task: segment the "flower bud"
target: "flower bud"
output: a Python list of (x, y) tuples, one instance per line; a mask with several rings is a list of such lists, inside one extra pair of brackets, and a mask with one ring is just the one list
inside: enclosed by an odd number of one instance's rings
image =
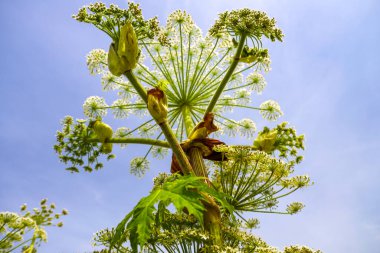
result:
[(253, 147), (265, 152), (270, 153), (274, 151), (276, 147), (275, 143), (277, 139), (277, 130), (275, 129), (273, 129), (269, 131), (265, 131), (259, 134), (259, 135), (256, 139), (253, 144)]
[(115, 45), (114, 43), (111, 43), (108, 54), (108, 66), (109, 70), (113, 75), (118, 76), (122, 75), (124, 72), (125, 66), (122, 66), (121, 59), (120, 61), (119, 57), (116, 52)]
[(107, 143), (107, 142), (111, 137), (112, 139), (113, 132), (112, 128), (107, 124), (98, 120), (96, 120), (92, 125), (92, 127), (94, 131), (100, 142), (102, 142), (102, 144), (100, 148), (100, 152), (106, 154), (108, 154), (112, 152), (113, 143)]
[(135, 68), (139, 58), (140, 52), (138, 46), (138, 42), (136, 34), (131, 23), (129, 22), (121, 27), (120, 32), (120, 36), (117, 45), (113, 42), (110, 46), (108, 54), (108, 66), (111, 73), (116, 76), (119, 76), (129, 70)]
[(113, 144), (111, 143), (103, 143), (100, 149), (101, 152), (105, 154), (108, 154), (112, 152)]
[(107, 124), (97, 119), (93, 125), (93, 129), (97, 137), (99, 138), (100, 142), (104, 143), (104, 142), (112, 137), (113, 133), (113, 131), (111, 127)]
[(118, 50), (117, 52), (122, 61), (125, 61), (127, 68), (131, 69), (135, 67), (137, 63), (139, 56), (139, 51), (137, 37), (132, 25), (129, 21), (123, 26), (121, 27), (120, 32), (120, 36), (118, 46)]
[(168, 108), (167, 103), (167, 99), (165, 94), (161, 89), (157, 88), (152, 88), (154, 89), (150, 89), (147, 93), (148, 97), (147, 106), (148, 104), (148, 109), (153, 118), (157, 121), (158, 125), (164, 122), (167, 118)]

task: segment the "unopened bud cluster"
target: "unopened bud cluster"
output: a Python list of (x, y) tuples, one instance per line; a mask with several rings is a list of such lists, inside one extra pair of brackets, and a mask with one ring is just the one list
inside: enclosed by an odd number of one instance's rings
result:
[(254, 141), (253, 146), (255, 149), (263, 151), (270, 154), (275, 153), (273, 152), (278, 151), (280, 157), (287, 158), (294, 157), (294, 162), (299, 163), (302, 161), (303, 157), (298, 155), (298, 150), (304, 149), (304, 135), (297, 135), (295, 129), (287, 126), (287, 122), (283, 122), (273, 129), (269, 129), (268, 127), (264, 127), (263, 131), (259, 132), (258, 137)]
[(111, 127), (107, 124), (98, 119), (94, 122), (91, 122), (90, 125), (92, 128), (96, 136), (102, 144), (100, 148), (100, 151), (105, 154), (108, 154), (112, 152), (112, 147), (113, 147), (112, 143), (107, 142), (112, 138), (113, 134), (113, 131)]
[(136, 67), (140, 53), (140, 51), (138, 47), (138, 43), (136, 34), (130, 22), (128, 22), (120, 28), (120, 36), (118, 42), (112, 42), (109, 49), (108, 56), (108, 63), (109, 69), (112, 74), (116, 76), (120, 76), (127, 71), (132, 69)]
[[(83, 167), (84, 170), (88, 172), (92, 172), (94, 168), (96, 170), (103, 168), (103, 164), (98, 159), (102, 153), (109, 154), (106, 159), (113, 159), (114, 155), (108, 153), (112, 152), (112, 143), (107, 143), (107, 140), (112, 137), (112, 128), (100, 121), (99, 122), (95, 121), (90, 122), (89, 126), (86, 125), (86, 120), (74, 120), (71, 116), (67, 116), (62, 122), (63, 127), (61, 131), (57, 131), (57, 143), (54, 148), (60, 159), (64, 163), (70, 165), (65, 169), (71, 172), (79, 172), (78, 167)], [(101, 144), (98, 143), (100, 139)], [(97, 139), (98, 141), (92, 141)]]
[(72, 16), (78, 21), (92, 24), (109, 35), (112, 40), (108, 54), (108, 66), (111, 73), (116, 76), (119, 76), (128, 71), (136, 67), (140, 53), (138, 46), (138, 40), (152, 39), (158, 35), (160, 31), (157, 18), (156, 17), (145, 21), (140, 8), (139, 5), (129, 1), (129, 9), (121, 9), (112, 3), (108, 8), (104, 3), (96, 3), (85, 6), (79, 10), (78, 14)]
[(221, 33), (227, 32), (234, 36), (240, 36), (244, 34), (249, 37), (254, 37), (260, 39), (263, 35), (273, 41), (277, 40), (282, 41), (283, 35), (281, 30), (275, 26), (276, 22), (274, 18), (269, 18), (265, 12), (253, 10), (247, 8), (243, 8), (243, 9), (228, 11), (219, 14), (219, 18), (211, 28), (210, 30), (210, 34), (215, 36)]
[(249, 63), (258, 62), (262, 62), (264, 59), (269, 58), (268, 49), (260, 49), (255, 47), (251, 48), (250, 48), (247, 46), (246, 45), (243, 49), (240, 60), (242, 62)]
[(148, 99), (147, 103), (148, 109), (153, 118), (155, 119), (158, 124), (160, 124), (166, 121), (168, 112), (167, 98), (164, 92), (164, 91), (159, 88), (152, 88), (154, 89), (150, 89), (147, 93)]
[(147, 20), (144, 19), (140, 6), (138, 4), (131, 2), (128, 3), (128, 9), (122, 9), (113, 3), (108, 7), (103, 3), (99, 2), (80, 8), (77, 14), (73, 15), (73, 18), (80, 22), (92, 24), (96, 27), (109, 35), (114, 42), (118, 41), (120, 34), (119, 28), (126, 24), (127, 22), (131, 22), (135, 29), (137, 35), (140, 40), (148, 38), (149, 39), (153, 39), (158, 34), (160, 30), (157, 17)]

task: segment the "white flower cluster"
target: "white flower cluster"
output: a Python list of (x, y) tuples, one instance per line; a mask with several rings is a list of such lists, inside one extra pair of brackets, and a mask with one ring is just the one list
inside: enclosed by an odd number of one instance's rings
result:
[(130, 163), (130, 173), (138, 177), (140, 177), (144, 176), (147, 170), (149, 170), (149, 162), (146, 158), (142, 157), (137, 157), (133, 159), (132, 159)]
[(250, 139), (253, 138), (256, 131), (257, 130), (256, 125), (251, 119), (246, 118), (239, 121), (236, 121), (232, 119), (224, 120), (226, 121), (222, 122), (222, 126), (220, 130), (216, 132), (216, 136), (220, 136), (222, 133), (227, 135), (231, 137), (235, 137), (238, 134), (242, 136)]
[[(219, 145), (214, 147), (214, 151), (223, 153), (227, 159), (216, 166), (220, 167), (215, 169), (213, 177), (216, 184), (220, 183), (222, 191), (231, 197), (231, 203), (235, 208), (235, 210), (274, 212), (278, 204), (278, 199), (288, 194), (285, 192), (291, 192), (311, 185), (309, 176), (297, 176), (289, 177), (293, 171), (293, 167), (291, 163), (276, 158), (263, 151), (257, 151), (254, 147), (248, 146), (235, 146)], [(304, 207), (302, 203), (296, 202), (288, 205), (286, 212), (281, 213), (293, 214), (297, 213)], [(250, 189), (250, 192), (241, 192), (241, 189)], [(219, 178), (223, 178), (222, 182)]]
[(88, 53), (88, 54), (86, 58), (87, 60), (87, 65), (90, 72), (90, 73), (94, 75), (97, 74), (104, 72), (107, 68), (107, 53), (102, 49), (95, 49)]
[(180, 10), (176, 10), (168, 16), (167, 23), (167, 27), (171, 29), (176, 30), (180, 26), (182, 31), (189, 33), (187, 32), (191, 31), (194, 25), (194, 23), (191, 16), (187, 13), (184, 11)]
[(153, 125), (149, 123), (145, 124), (140, 127), (139, 126), (138, 133), (139, 135), (144, 138), (148, 138), (154, 135), (154, 133), (158, 130), (156, 125)]
[(121, 88), (125, 86), (129, 86), (128, 82), (126, 82), (123, 78), (115, 76), (110, 72), (108, 71), (104, 71), (102, 76), (101, 78), (101, 82), (103, 90), (106, 91), (116, 90)]
[(305, 206), (303, 203), (298, 202), (294, 202), (290, 204), (287, 207), (286, 211), (290, 214), (295, 214), (301, 211)]
[(232, 120), (225, 121), (223, 124), (223, 133), (225, 133), (229, 136), (231, 137), (235, 137), (238, 131), (238, 127), (239, 127), (237, 122), (236, 121), (231, 119)]
[(112, 109), (112, 114), (113, 114), (115, 118), (120, 119), (127, 118), (130, 112), (131, 111), (126, 110), (127, 106), (128, 106), (129, 102), (123, 99), (119, 99), (114, 101), (111, 107)]
[(239, 123), (240, 129), (239, 129), (242, 136), (244, 136), (248, 138), (252, 138), (253, 137), (256, 130), (256, 124), (250, 119), (242, 119)]
[(251, 90), (256, 92), (257, 94), (261, 94), (266, 86), (267, 84), (264, 78), (260, 73), (256, 72), (254, 72), (247, 76), (246, 80), (246, 84)]
[(251, 101), (251, 92), (249, 90), (242, 88), (240, 89), (234, 93), (234, 97), (238, 104), (245, 105), (249, 104)]
[(153, 157), (154, 157), (158, 159), (163, 159), (167, 156), (168, 152), (168, 148), (161, 147), (155, 146), (153, 146), (151, 150)]
[(108, 106), (105, 101), (104, 98), (97, 96), (92, 96), (88, 98), (87, 98), (83, 105), (83, 109), (84, 113), (87, 117), (92, 118), (102, 117), (106, 116), (107, 112), (107, 108)]
[(311, 249), (311, 248), (304, 246), (296, 245), (291, 246), (285, 247), (284, 252), (282, 253), (323, 253), (319, 250), (315, 250), (317, 251)]
[(276, 101), (270, 100), (263, 102), (260, 106), (260, 112), (263, 118), (267, 120), (273, 121), (277, 120), (281, 115), (282, 117), (283, 113), (279, 105)]

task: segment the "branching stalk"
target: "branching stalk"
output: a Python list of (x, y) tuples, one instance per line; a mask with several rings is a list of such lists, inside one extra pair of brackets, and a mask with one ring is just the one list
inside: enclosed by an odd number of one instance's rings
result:
[(228, 70), (220, 84), (214, 95), (207, 108), (205, 112), (205, 115), (213, 110), (219, 98), (228, 82), (236, 67), (239, 61), (240, 56), (243, 49), (244, 43), (245, 45), (246, 35), (242, 34), (233, 60)]
[[(133, 144), (144, 144), (162, 147), (169, 148), (171, 148), (170, 147), (169, 143), (165, 141), (152, 139), (146, 138), (112, 138), (108, 140), (105, 142), (110, 143), (115, 143), (124, 144), (128, 143)], [(93, 138), (88, 140), (90, 142), (97, 142), (101, 143), (101, 141), (97, 138)]]

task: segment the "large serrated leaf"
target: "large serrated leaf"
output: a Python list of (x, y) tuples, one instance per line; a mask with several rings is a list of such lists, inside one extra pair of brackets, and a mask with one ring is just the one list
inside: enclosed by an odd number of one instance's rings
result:
[(208, 201), (207, 195), (209, 195), (222, 204), (223, 207), (228, 209), (232, 214), (233, 210), (226, 200), (224, 195), (209, 187), (204, 182), (204, 178), (196, 177), (190, 175), (181, 177), (174, 181), (164, 183), (161, 188), (156, 188), (147, 196), (141, 199), (135, 207), (123, 220), (117, 227), (115, 235), (112, 242), (116, 242), (120, 239), (126, 228), (130, 234), (130, 241), (133, 252), (138, 252), (138, 246), (143, 247), (150, 237), (154, 226), (160, 214), (153, 214), (157, 210), (155, 206), (158, 204), (159, 207), (157, 212), (163, 212), (167, 211), (167, 207), (171, 202), (177, 210), (180, 211), (187, 210), (189, 214), (195, 216), (203, 225), (203, 212), (205, 208), (201, 201), (206, 202)]

